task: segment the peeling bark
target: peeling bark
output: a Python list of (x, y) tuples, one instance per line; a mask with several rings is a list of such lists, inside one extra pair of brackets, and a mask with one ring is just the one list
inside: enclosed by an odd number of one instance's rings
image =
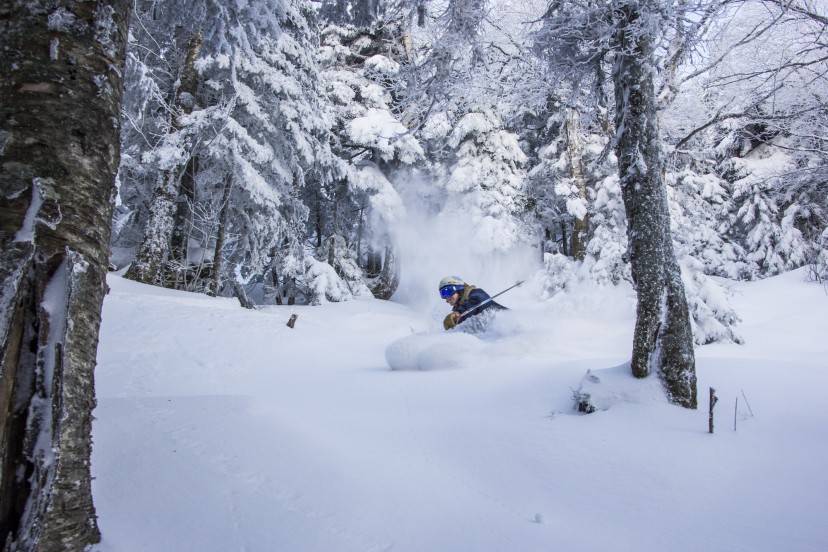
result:
[(0, 342), (0, 545), (16, 551), (79, 551), (100, 540), (91, 493), (91, 422), (94, 405), (94, 370), (102, 302), (104, 297), (115, 177), (119, 163), (119, 123), (129, 2), (125, 0), (94, 1), (6, 0), (0, 8), (0, 126)]

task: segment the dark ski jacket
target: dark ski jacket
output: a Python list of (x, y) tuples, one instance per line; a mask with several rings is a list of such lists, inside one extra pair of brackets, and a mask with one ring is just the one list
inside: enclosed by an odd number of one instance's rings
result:
[[(482, 306), (480, 305), (491, 297), (483, 290), (474, 286), (466, 285), (457, 303), (453, 308), (453, 312), (457, 312), (464, 316), (456, 324), (461, 323), (473, 316), (477, 315), (490, 309), (501, 310), (507, 310), (507, 308), (494, 301), (490, 301)], [(450, 329), (456, 326), (450, 313), (444, 320), (443, 325), (446, 330)], [(462, 313), (469, 313), (464, 315)]]

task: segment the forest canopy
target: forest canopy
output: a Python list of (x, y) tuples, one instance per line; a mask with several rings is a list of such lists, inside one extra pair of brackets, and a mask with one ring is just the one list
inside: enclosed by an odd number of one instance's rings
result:
[(405, 240), (402, 221), (418, 214), (464, 220), (467, 246), (478, 255), (496, 255), (530, 242), (545, 267), (541, 276), (549, 297), (575, 277), (606, 286), (634, 280), (618, 147), (627, 107), (619, 107), (617, 67), (627, 48), (619, 14), (634, 8), (640, 15), (625, 32), (646, 37), (655, 105), (654, 153), (645, 170), (660, 176), (666, 191), (669, 230), (690, 306), (696, 343), (739, 339), (731, 327), (736, 318), (711, 276), (756, 280), (808, 264), (815, 278), (825, 278), (828, 259), (826, 160), (826, 22), (824, 1), (653, 0), (500, 2), (481, 0), (264, 0), (247, 3), (135, 0), (128, 47), (119, 186), (112, 236), (112, 268), (130, 267), (128, 276), (150, 283), (206, 293), (247, 295), (256, 286), (257, 301), (319, 303), (366, 295), (389, 299), (399, 284)]

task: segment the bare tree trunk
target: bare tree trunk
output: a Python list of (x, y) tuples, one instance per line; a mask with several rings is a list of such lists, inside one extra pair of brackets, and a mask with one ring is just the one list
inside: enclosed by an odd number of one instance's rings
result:
[(278, 252), (276, 248), (274, 247), (271, 253), (271, 262), (269, 268), (269, 274), (265, 274), (270, 277), (270, 282), (269, 284), (273, 291), (273, 297), (275, 304), (282, 305), (282, 294), (283, 292), (281, 284), (279, 271), (281, 267), (281, 263), (277, 259)]
[(369, 245), (366, 262), (365, 273), (368, 278), (376, 278), (381, 274), (382, 268), (382, 257), (380, 253), (376, 251), (373, 247)]
[(336, 258), (337, 242), (337, 234), (332, 234), (328, 239), (327, 263), (332, 267), (336, 268), (336, 264), (335, 262)]
[(222, 251), (225, 243), (228, 220), (230, 191), (232, 190), (233, 180), (232, 176), (227, 175), (221, 201), (221, 212), (213, 259), (213, 278), (209, 286), (208, 295), (215, 297), (219, 294), (223, 268), (223, 264)]
[(274, 295), (275, 299), (275, 305), (283, 305), (282, 292), (280, 285), (278, 273), (274, 270), (272, 273), (272, 280), (274, 288), (276, 291)]
[(173, 229), (170, 248), (172, 257), (183, 265), (187, 263), (188, 259), (189, 239), (191, 235), (192, 219), (191, 206), (195, 204), (195, 179), (198, 169), (198, 156), (192, 156), (187, 163), (181, 178), (179, 194), (173, 221)]
[[(578, 109), (569, 107), (567, 114), (566, 128), (567, 142), (567, 149), (570, 161), (570, 170), (580, 199), (587, 205), (587, 186), (582, 164), (582, 146), (580, 132), (580, 119)], [(587, 213), (582, 219), (575, 216), (572, 230), (570, 253), (573, 258), (581, 261), (585, 259), (589, 227), (589, 217)]]
[(119, 164), (119, 123), (127, 26), (131, 4), (126, 0), (91, 1), (7, 0), (0, 5), (0, 163), (0, 452), (0, 546), (17, 551), (80, 551), (100, 540), (91, 493), (91, 414), (94, 407), (94, 368), (105, 284), (115, 177)]
[(284, 285), (286, 289), (287, 303), (289, 305), (294, 305), (296, 301), (296, 277), (287, 277)]
[(366, 197), (363, 197), (360, 207), (359, 212), (359, 219), (358, 224), (356, 249), (357, 261), (358, 265), (362, 268), (362, 244), (363, 234), (364, 220), (366, 201)]
[(243, 308), (250, 309), (255, 309), (255, 304), (250, 300), (241, 284), (234, 279), (230, 281), (230, 286), (232, 290), (234, 296), (239, 300), (240, 304)]
[(144, 231), (142, 242), (136, 255), (124, 276), (139, 282), (154, 285), (158, 283), (160, 271), (169, 247), (169, 239), (173, 231), (173, 215), (178, 194), (179, 184), (178, 176), (173, 171), (165, 171), (152, 196), (149, 214)]
[[(567, 234), (567, 225), (565, 221), (560, 222), (561, 242), (560, 249), (560, 253), (566, 256), (570, 255), (569, 249), (570, 245)], [(557, 239), (556, 241), (556, 250), (557, 248)]]
[[(135, 258), (124, 276), (143, 283), (155, 284), (165, 257), (169, 251), (170, 241), (174, 227), (174, 215), (180, 192), (182, 174), (177, 170), (166, 170), (162, 175), (151, 200), (149, 216), (144, 231), (143, 239)], [(182, 115), (191, 113), (198, 79), (195, 63), (201, 48), (203, 35), (200, 31), (191, 38), (174, 104), (170, 133), (183, 129)]]
[(359, 28), (370, 28), (372, 24), (377, 18), (377, 8), (378, 0), (360, 0), (353, 3), (352, 8), (353, 25)]
[(387, 244), (385, 251), (385, 258), (383, 262), (381, 271), (377, 280), (370, 287), (372, 293), (376, 298), (386, 300), (391, 298), (399, 285), (400, 265), (393, 245)]
[(616, 153), (618, 160), (620, 181), (627, 219), (632, 273), (638, 296), (637, 313), (631, 364), (635, 377), (644, 377), (656, 370), (672, 402), (688, 408), (697, 408), (697, 396), (694, 352), (688, 305), (672, 242), (666, 191), (662, 176), (662, 163), (653, 77), (656, 73), (651, 34), (642, 31), (641, 16), (645, 9), (652, 18), (657, 12), (658, 6), (655, 0), (628, 0), (615, 11), (619, 46), (613, 75), (616, 101)]
[(323, 241), (323, 235), (322, 200), (321, 193), (317, 190), (315, 194), (316, 212), (315, 222), (316, 240), (316, 247), (321, 249)]

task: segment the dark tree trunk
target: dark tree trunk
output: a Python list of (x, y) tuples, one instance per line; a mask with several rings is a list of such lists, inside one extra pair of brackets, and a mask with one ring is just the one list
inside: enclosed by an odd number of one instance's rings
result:
[(187, 263), (190, 233), (192, 219), (191, 206), (195, 204), (195, 179), (198, 169), (198, 157), (193, 155), (187, 163), (181, 178), (179, 194), (177, 201), (173, 224), (173, 231), (171, 241), (171, 256), (183, 265)]
[(239, 300), (240, 304), (243, 308), (250, 309), (255, 309), (255, 305), (252, 300), (250, 300), (242, 285), (235, 280), (230, 280), (230, 286), (234, 296)]
[(353, 6), (353, 25), (359, 28), (368, 28), (376, 21), (377, 17), (378, 0), (357, 0)]
[(618, 160), (620, 181), (627, 219), (632, 275), (637, 291), (638, 303), (631, 364), (635, 377), (645, 377), (654, 370), (658, 373), (672, 402), (688, 408), (697, 408), (697, 398), (694, 354), (689, 312), (679, 267), (673, 248), (666, 192), (662, 176), (662, 164), (653, 77), (656, 73), (653, 57), (653, 46), (650, 34), (642, 31), (642, 14), (656, 16), (657, 4), (652, 0), (628, 0), (615, 11), (619, 45), (613, 74), (616, 103), (616, 153)]
[(333, 234), (328, 237), (327, 252), (327, 264), (336, 269), (337, 238), (339, 236)]
[(543, 261), (546, 253), (552, 249), (551, 243), (554, 238), (554, 236), (551, 228), (544, 225), (543, 231), (544, 233), (544, 239), (542, 240), (540, 249), (541, 253), (541, 261)]
[(348, 0), (328, 0), (321, 3), (320, 12), (321, 18), (325, 21), (335, 23), (340, 25), (350, 23), (351, 21), (351, 17)]
[(107, 265), (114, 183), (119, 163), (119, 124), (127, 24), (131, 5), (127, 0), (90, 1), (6, 0), (0, 6), (0, 210), (0, 452), (0, 546), (17, 551), (80, 551), (100, 539), (91, 493), (91, 414), (95, 405), (94, 370)]
[[(567, 222), (563, 221), (559, 223), (561, 236), (560, 245), (560, 253), (566, 256), (569, 256), (570, 242), (567, 235)], [(557, 239), (556, 242), (557, 245)]]
[(356, 241), (356, 248), (357, 262), (362, 268), (362, 245), (364, 222), (366, 199), (364, 196), (360, 204), (359, 213), (359, 217)]
[(323, 241), (323, 213), (321, 192), (317, 191), (315, 195), (316, 211), (315, 223), (316, 239), (316, 247), (321, 249)]
[(379, 276), (375, 282), (369, 285), (372, 292), (373, 296), (379, 299), (387, 300), (391, 298), (399, 285), (400, 265), (394, 248), (390, 243), (385, 250), (385, 256)]
[[(151, 200), (149, 216), (144, 231), (143, 239), (135, 258), (124, 276), (143, 283), (155, 284), (159, 277), (159, 272), (169, 251), (174, 225), (174, 216), (179, 199), (183, 170), (165, 170), (162, 175)], [(190, 40), (174, 105), (170, 133), (183, 129), (181, 116), (192, 111), (198, 76), (195, 65), (202, 43), (202, 33), (196, 33)]]
[(326, 21), (342, 25), (345, 24), (351, 24), (359, 28), (369, 28), (376, 21), (378, 13), (379, 0), (355, 0), (351, 1), (343, 0), (330, 0), (322, 3), (320, 10), (322, 18)]
[(209, 286), (208, 295), (216, 297), (221, 290), (220, 288), (222, 280), (223, 264), (222, 252), (225, 243), (228, 221), (228, 217), (230, 202), (230, 195), (232, 188), (233, 181), (232, 176), (227, 175), (221, 201), (220, 221), (218, 228), (213, 259), (213, 278)]
[(296, 280), (293, 276), (288, 278), (286, 278), (284, 286), (286, 290), (287, 302), (288, 305), (294, 305), (296, 302)]
[(270, 286), (272, 286), (275, 304), (279, 305), (283, 305), (282, 289), (279, 272), (279, 263), (275, 262), (276, 253), (275, 251), (271, 254), (274, 259), (271, 263), (270, 270)]
[[(580, 119), (578, 110), (574, 108), (569, 108), (566, 125), (567, 149), (570, 161), (570, 169), (572, 178), (578, 190), (578, 197), (587, 205), (587, 189), (586, 180), (583, 169), (582, 156), (582, 147), (580, 133)], [(582, 218), (574, 217), (571, 239), (570, 255), (576, 260), (583, 261), (586, 255), (586, 248), (588, 241), (589, 219), (588, 214)]]
[(377, 278), (381, 274), (382, 268), (382, 255), (373, 248), (373, 246), (369, 246), (367, 254), (365, 269), (366, 278)]

